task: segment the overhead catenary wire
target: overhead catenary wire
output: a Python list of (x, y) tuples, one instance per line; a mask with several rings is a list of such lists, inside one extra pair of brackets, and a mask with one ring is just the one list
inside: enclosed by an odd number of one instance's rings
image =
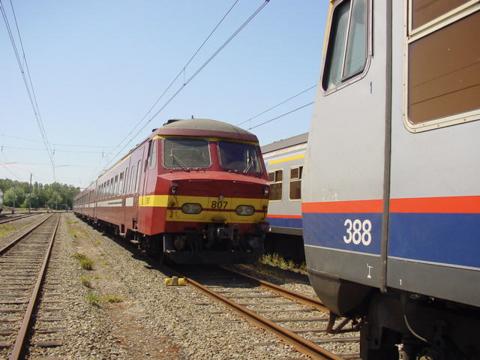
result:
[(12, 1), (10, 0), (10, 4), (12, 9), (15, 24), (25, 65), (26, 72), (25, 72), (19, 52), (8, 18), (5, 7), (4, 6), (2, 0), (0, 0), (0, 9), (17, 62), (28, 96), (34, 115), (38, 127), (46, 150), (48, 154), (51, 163), (54, 182), (55, 180), (55, 167), (53, 155), (53, 152), (49, 143), (41, 115), (29, 68), (18, 23)]
[(140, 132), (144, 130), (146, 126), (162, 112), (181, 92), (223, 49), (255, 18), (265, 7), (269, 2), (271, 0), (266, 0), (230, 35), (230, 36), (203, 64), (192, 74), (172, 96), (150, 117), (147, 121), (130, 139), (111, 159), (107, 166), (108, 166), (110, 162), (123, 152), (133, 139), (137, 137)]
[[(73, 150), (74, 149), (69, 150), (57, 149), (53, 149), (54, 152), (63, 153), (74, 153), (79, 154), (77, 153), (90, 154), (103, 154), (105, 153), (101, 151)], [(36, 151), (34, 152), (43, 151), (47, 151), (46, 149), (36, 148), (21, 147), (17, 146), (5, 145), (0, 145), (1, 148), (4, 149), (20, 150), (29, 151)]]
[(305, 104), (298, 107), (294, 109), (279, 115), (275, 117), (258, 124), (254, 126), (248, 128), (248, 130), (251, 130), (259, 127), (272, 122), (279, 119), (298, 111), (303, 109), (314, 104), (314, 100), (310, 102)]
[(241, 0), (235, 0), (227, 11), (217, 23), (208, 35), (201, 44), (194, 52), (176, 75), (151, 106), (148, 110), (129, 132), (115, 147), (115, 149), (121, 146), (137, 128), (144, 121), (174, 84), (182, 74), (185, 74), (186, 69), (198, 54), (200, 51), (216, 31), (238, 3)]
[(273, 106), (241, 122), (236, 124), (237, 126), (242, 125), (251, 121), (271, 111), (286, 103), (295, 98), (313, 89), (318, 85), (315, 84), (313, 85), (308, 87), (297, 93), (296, 94), (285, 99)]
[[(75, 144), (55, 143), (50, 143), (51, 147), (72, 147), (91, 148), (106, 149), (113, 148), (110, 146), (97, 145), (79, 144)], [(43, 141), (40, 141), (28, 138), (11, 135), (0, 133), (0, 138), (8, 138), (20, 140), (25, 142), (38, 143), (43, 143)]]

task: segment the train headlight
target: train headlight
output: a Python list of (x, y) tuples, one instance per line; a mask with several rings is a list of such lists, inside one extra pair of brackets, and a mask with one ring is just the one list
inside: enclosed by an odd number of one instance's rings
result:
[(184, 203), (181, 208), (183, 213), (188, 214), (199, 214), (201, 211), (202, 213), (202, 207), (200, 204), (196, 203)]
[(250, 216), (254, 214), (255, 213), (255, 209), (253, 206), (245, 205), (241, 205), (237, 207), (235, 211), (236, 213), (237, 214), (241, 216)]

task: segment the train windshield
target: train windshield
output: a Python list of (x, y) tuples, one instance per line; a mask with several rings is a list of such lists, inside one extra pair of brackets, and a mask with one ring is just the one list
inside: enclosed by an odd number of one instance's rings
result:
[(164, 142), (164, 164), (165, 168), (174, 169), (179, 169), (206, 168), (210, 166), (211, 162), (210, 158), (209, 145), (208, 141), (203, 139), (175, 138), (167, 138)]
[(257, 150), (257, 146), (250, 144), (224, 141), (220, 141), (218, 144), (220, 164), (223, 169), (229, 171), (248, 174), (259, 174), (261, 171), (261, 167), (258, 156)]

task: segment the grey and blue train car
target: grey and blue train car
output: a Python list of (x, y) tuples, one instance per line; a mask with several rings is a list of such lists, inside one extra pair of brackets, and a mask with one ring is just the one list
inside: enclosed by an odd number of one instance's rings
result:
[(361, 355), (363, 359), (480, 359), (478, 336), (480, 325), (480, 92), (480, 2), (463, 0), (384, 0), (331, 0), (326, 31), (323, 61), (305, 159), (302, 212), (306, 258), (310, 279), (319, 297), (334, 313), (361, 320)]
[(266, 240), (266, 251), (278, 253), (287, 258), (302, 262), (305, 258), (303, 244), (303, 231), (301, 207), (302, 196), (301, 191), (303, 172), (304, 159), (308, 137), (308, 133), (304, 133), (292, 137), (271, 143), (262, 147), (262, 152), (268, 173), (270, 189), (269, 203), (267, 219), (270, 225), (270, 231)]

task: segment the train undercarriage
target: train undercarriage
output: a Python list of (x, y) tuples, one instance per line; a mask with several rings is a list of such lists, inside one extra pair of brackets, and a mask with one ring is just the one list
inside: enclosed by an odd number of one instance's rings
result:
[(360, 337), (361, 359), (366, 360), (388, 360), (392, 359), (409, 360), (448, 360), (452, 359), (471, 360), (480, 358), (480, 346), (478, 339), (477, 331), (480, 327), (480, 314), (477, 308), (432, 297), (391, 289), (385, 292), (355, 283), (338, 279), (332, 279), (311, 273), (310, 278), (316, 289), (329, 289), (320, 296), (324, 303), (339, 314), (360, 323)]
[(213, 223), (207, 224), (201, 229), (186, 229), (182, 232), (165, 233), (152, 236), (149, 236), (130, 230), (123, 233), (118, 226), (107, 222), (82, 216), (81, 218), (97, 228), (118, 237), (131, 241), (150, 256), (161, 261), (167, 261), (180, 264), (224, 264), (255, 263), (264, 252), (265, 231), (261, 229), (261, 224), (257, 225), (254, 232), (248, 233), (241, 233), (237, 227), (221, 223)]

